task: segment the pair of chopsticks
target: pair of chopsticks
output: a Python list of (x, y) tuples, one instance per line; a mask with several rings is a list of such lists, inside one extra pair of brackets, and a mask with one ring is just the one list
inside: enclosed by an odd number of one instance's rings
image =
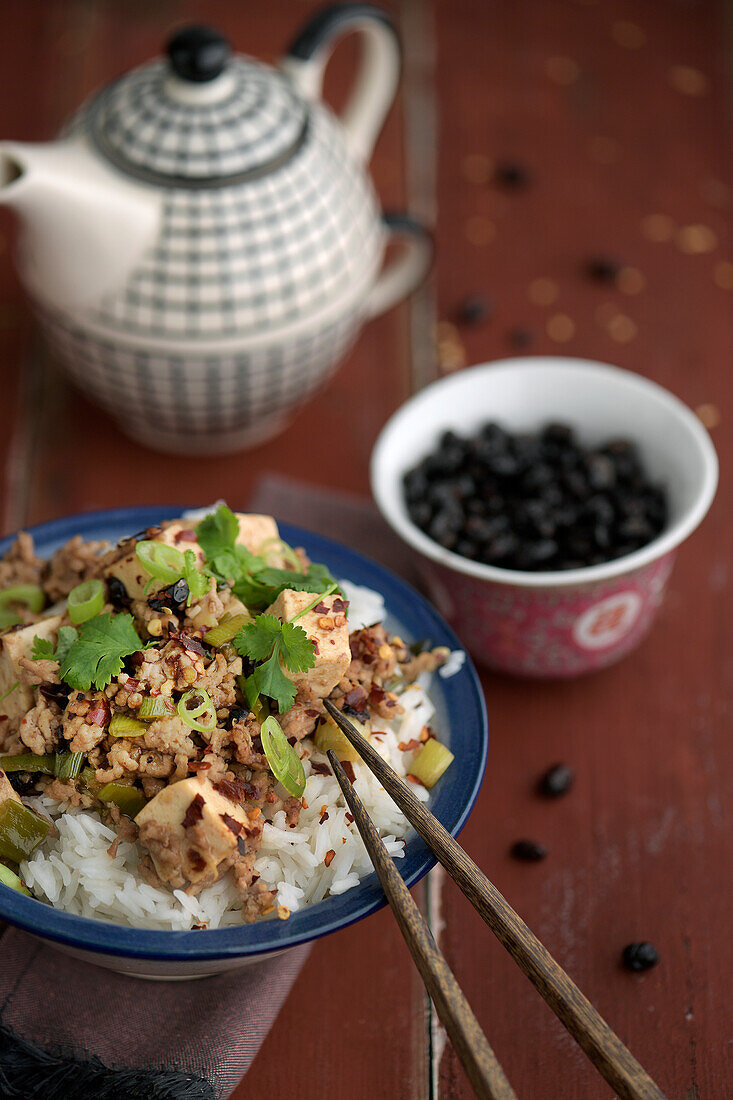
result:
[[(329, 714), (455, 882), (621, 1100), (666, 1100), (663, 1093), (539, 940), (457, 842), (343, 714), (328, 699), (323, 702)], [(327, 756), (361, 835), (400, 928), (438, 1014), (478, 1096), (490, 1100), (516, 1100), (516, 1096), (458, 984), (370, 818), (332, 749)]]

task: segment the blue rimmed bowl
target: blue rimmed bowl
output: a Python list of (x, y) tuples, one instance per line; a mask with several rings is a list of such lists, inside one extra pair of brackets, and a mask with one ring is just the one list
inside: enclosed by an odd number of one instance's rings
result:
[[(374, 872), (349, 891), (293, 914), (287, 921), (274, 920), (216, 930), (180, 932), (143, 930), (75, 916), (0, 886), (0, 919), (35, 935), (62, 950), (103, 967), (148, 978), (193, 978), (240, 967), (345, 927), (381, 908), (386, 901)], [(482, 690), (470, 659), (450, 678), (435, 677), (431, 694), (437, 709), (436, 724), (456, 759), (431, 796), (429, 807), (452, 834), (457, 835), (471, 811), (483, 779), (488, 745), (488, 726)], [(380, 591), (386, 600), (388, 627), (408, 639), (430, 638), (432, 644), (461, 649), (457, 637), (425, 599), (395, 575), (360, 554), (329, 539), (283, 523), (280, 528), (284, 540), (304, 547), (311, 558), (326, 563), (335, 576)], [(156, 523), (179, 516), (183, 507), (140, 507), (81, 514), (30, 528), (39, 555), (47, 557), (76, 533), (86, 539), (115, 541)], [(407, 839), (405, 857), (397, 864), (408, 886), (416, 883), (436, 862), (420, 838), (411, 832)], [(0, 541), (0, 555), (8, 549), (13, 536)]]

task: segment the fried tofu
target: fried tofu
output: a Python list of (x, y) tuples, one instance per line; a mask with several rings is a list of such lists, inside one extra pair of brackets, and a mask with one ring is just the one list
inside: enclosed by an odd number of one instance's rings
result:
[[(347, 672), (351, 661), (348, 625), (343, 611), (333, 613), (333, 603), (338, 597), (333, 594), (323, 598), (317, 606), (300, 617), (297, 621), (315, 647), (315, 666), (306, 672), (291, 673), (287, 668), (283, 670), (298, 688), (307, 685), (319, 697), (326, 698)], [(289, 621), (315, 599), (314, 593), (285, 589), (268, 609), (268, 613), (273, 614), (282, 621)]]

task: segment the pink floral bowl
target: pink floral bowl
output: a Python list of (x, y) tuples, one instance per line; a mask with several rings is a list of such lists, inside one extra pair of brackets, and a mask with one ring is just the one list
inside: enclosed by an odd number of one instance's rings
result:
[[(376, 503), (388, 523), (416, 553), (430, 596), (478, 661), (497, 670), (535, 677), (570, 677), (605, 667), (631, 651), (647, 633), (661, 603), (677, 549), (703, 519), (714, 497), (718, 476), (717, 456), (708, 434), (693, 413), (671, 393), (639, 375), (604, 364), (573, 358), (531, 357), (475, 366), (432, 384), (401, 407), (382, 430), (371, 457), (371, 484)], [(605, 564), (567, 571), (521, 572), (470, 561), (437, 545), (410, 520), (401, 488), (404, 474), (435, 448), (444, 430), (470, 434), (491, 419), (514, 431), (532, 431), (551, 421), (569, 422), (586, 445), (622, 437), (636, 442), (650, 477), (667, 489), (670, 517), (665, 530), (644, 548)]]

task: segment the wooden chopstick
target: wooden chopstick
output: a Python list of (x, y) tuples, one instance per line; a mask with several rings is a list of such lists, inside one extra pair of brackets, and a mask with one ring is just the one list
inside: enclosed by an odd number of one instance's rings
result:
[(484, 1100), (518, 1100), (453, 974), (438, 947), (427, 924), (420, 913), (380, 836), (333, 750), (328, 750), (328, 758), (366, 847), (401, 931), (439, 1016), (464, 1067), (476, 1094)]
[(416, 797), (409, 787), (362, 736), (350, 721), (328, 700), (323, 700), (327, 711), (441, 863), (601, 1074), (622, 1100), (666, 1100), (663, 1093), (597, 1011), (501, 894), (430, 811)]

